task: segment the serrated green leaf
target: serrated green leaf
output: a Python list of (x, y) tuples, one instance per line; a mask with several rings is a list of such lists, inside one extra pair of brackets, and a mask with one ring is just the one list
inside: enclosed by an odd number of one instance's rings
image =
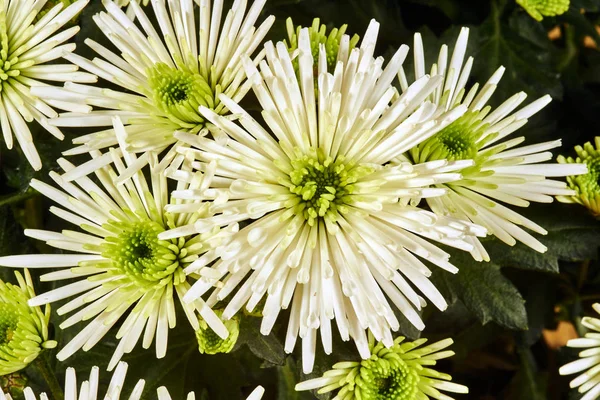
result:
[(451, 297), (458, 299), (464, 303), (465, 307), (469, 310), (484, 324), (491, 321), (511, 329), (527, 329), (527, 317), (522, 296), (513, 284), (506, 278), (502, 274), (499, 266), (493, 263), (482, 263), (474, 261), (469, 253), (452, 250), (448, 250), (451, 254), (451, 262), (460, 269), (457, 274), (451, 274), (445, 271), (437, 271), (433, 274), (436, 286), (445, 286)]

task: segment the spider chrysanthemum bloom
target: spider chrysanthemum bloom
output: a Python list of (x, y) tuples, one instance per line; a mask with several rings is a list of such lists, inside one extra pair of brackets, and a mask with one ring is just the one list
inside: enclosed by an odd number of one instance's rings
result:
[(453, 343), (452, 339), (447, 339), (422, 347), (428, 339), (420, 339), (413, 342), (405, 342), (405, 337), (398, 337), (389, 349), (381, 343), (376, 343), (371, 335), (369, 339), (372, 356), (368, 360), (340, 362), (334, 365), (332, 370), (325, 372), (322, 377), (302, 382), (296, 385), (296, 391), (318, 389), (319, 394), (337, 391), (336, 395), (332, 400), (409, 400), (420, 399), (425, 400), (429, 398), (452, 400), (452, 398), (441, 392), (468, 393), (468, 387), (451, 382), (452, 376), (432, 369), (436, 364), (438, 360), (453, 356), (455, 352), (445, 349)]
[(37, 358), (43, 350), (56, 347), (57, 342), (49, 339), (49, 333), (48, 328), (50, 316), (50, 307), (46, 306), (44, 312), (37, 306), (29, 306), (28, 301), (35, 296), (32, 279), (29, 273), (26, 269), (23, 277), (19, 272), (15, 272), (18, 285), (0, 281), (0, 375), (6, 375), (21, 370)]
[(542, 21), (544, 17), (551, 17), (563, 14), (568, 10), (570, 4), (570, 0), (515, 0), (530, 16), (538, 21)]
[(57, 32), (84, 8), (89, 0), (80, 0), (67, 7), (61, 2), (49, 10), (44, 10), (44, 15), (36, 19), (46, 2), (27, 0), (0, 0), (0, 125), (6, 147), (12, 149), (14, 136), (31, 166), (36, 170), (41, 169), (42, 163), (34, 142), (28, 123), (35, 120), (51, 134), (61, 140), (65, 137), (59, 129), (48, 122), (48, 118), (55, 118), (58, 114), (53, 108), (76, 112), (87, 112), (91, 107), (63, 98), (42, 100), (31, 92), (31, 88), (37, 86), (50, 87), (46, 81), (57, 82), (78, 82), (87, 83), (96, 81), (96, 76), (78, 71), (78, 66), (69, 63), (59, 64), (46, 64), (62, 57), (65, 53), (70, 54), (75, 48), (75, 44), (65, 43), (80, 30), (77, 26)]
[[(569, 383), (571, 388), (578, 388), (579, 393), (586, 393), (580, 400), (593, 400), (600, 397), (600, 319), (586, 316), (582, 319), (581, 324), (590, 330), (583, 338), (572, 339), (567, 342), (568, 347), (584, 349), (579, 354), (580, 359), (569, 363), (563, 366), (559, 370), (560, 375), (568, 375), (583, 372)], [(597, 313), (600, 313), (600, 304), (597, 303), (592, 306)]]
[[(31, 186), (60, 206), (50, 207), (50, 212), (77, 227), (59, 232), (29, 229), (25, 230), (26, 235), (44, 241), (50, 246), (67, 251), (63, 254), (28, 255), (0, 257), (0, 265), (15, 267), (58, 268), (63, 269), (40, 276), (42, 281), (77, 280), (31, 299), (29, 305), (41, 305), (78, 295), (58, 309), (60, 316), (78, 310), (59, 326), (63, 329), (82, 321), (92, 320), (56, 356), (62, 361), (80, 349), (89, 350), (122, 318), (125, 318), (116, 336), (120, 341), (109, 364), (109, 369), (113, 368), (124, 353), (130, 353), (143, 335), (143, 347), (148, 348), (156, 338), (156, 354), (159, 359), (166, 354), (169, 327), (173, 328), (176, 323), (174, 298), (182, 298), (190, 287), (189, 279), (183, 270), (203, 253), (218, 245), (238, 228), (234, 225), (221, 231), (214, 229), (203, 234), (182, 236), (176, 239), (162, 240), (157, 236), (164, 231), (187, 225), (207, 216), (208, 204), (199, 207), (195, 203), (193, 212), (184, 211), (187, 202), (170, 198), (166, 177), (153, 169), (157, 164), (156, 155), (146, 153), (139, 158), (126, 151), (124, 143), (125, 129), (117, 117), (114, 126), (121, 146), (105, 153), (93, 152), (93, 159), (77, 167), (63, 159), (57, 160), (66, 173), (60, 175), (51, 171), (50, 176), (60, 189), (37, 180), (31, 181)], [(227, 338), (228, 332), (216, 314), (200, 299), (196, 302), (182, 304), (193, 329), (199, 329), (198, 314), (221, 338)], [(188, 184), (179, 183), (177, 189), (201, 190), (208, 185), (211, 178), (209, 171)], [(136, 165), (146, 161), (150, 163), (150, 183)], [(177, 216), (163, 211), (168, 203), (179, 210)], [(92, 172), (96, 175), (99, 185), (87, 176)]]
[(571, 196), (557, 196), (557, 200), (567, 203), (577, 203), (583, 205), (590, 210), (594, 216), (600, 216), (600, 137), (595, 137), (595, 148), (592, 143), (588, 142), (581, 146), (576, 146), (575, 150), (577, 158), (570, 157), (558, 156), (557, 161), (560, 163), (584, 163), (589, 171), (585, 174), (574, 176), (567, 176), (568, 186), (576, 192)]
[[(545, 252), (547, 248), (527, 230), (543, 235), (547, 233), (544, 228), (513, 210), (509, 206), (528, 207), (531, 202), (548, 203), (554, 201), (552, 196), (576, 194), (563, 182), (547, 178), (582, 174), (586, 172), (585, 164), (569, 164), (545, 163), (553, 157), (549, 150), (562, 145), (560, 140), (524, 146), (518, 146), (525, 141), (525, 137), (505, 138), (527, 123), (529, 118), (550, 102), (550, 96), (545, 96), (516, 111), (517, 107), (525, 100), (526, 94), (522, 92), (515, 94), (495, 109), (486, 104), (495, 90), (504, 70), (501, 66), (480, 90), (477, 83), (467, 91), (466, 85), (473, 63), (472, 56), (463, 64), (468, 38), (468, 28), (463, 28), (457, 40), (452, 56), (449, 61), (447, 45), (442, 46), (437, 62), (431, 67), (431, 74), (443, 76), (444, 82), (427, 98), (444, 110), (451, 110), (457, 107), (468, 107), (468, 111), (461, 117), (432, 137), (415, 146), (407, 153), (399, 157), (399, 161), (408, 161), (416, 163), (439, 160), (454, 160), (473, 159), (476, 165), (462, 171), (463, 179), (436, 186), (447, 190), (446, 195), (426, 200), (434, 213), (471, 221), (486, 228), (489, 233), (511, 246), (520, 241), (538, 252)], [(414, 43), (415, 78), (421, 78), (425, 73), (425, 61), (421, 37), (417, 32)], [(474, 249), (472, 253), (475, 259), (489, 261), (488, 253), (476, 237), (468, 238)], [(403, 91), (407, 90), (408, 84), (403, 69), (398, 77)]]
[[(447, 303), (427, 277), (432, 273), (422, 260), (452, 272), (458, 271), (449, 261), (449, 255), (427, 239), (471, 251), (464, 238), (472, 234), (484, 235), (485, 231), (474, 224), (440, 216), (413, 206), (411, 199), (440, 195), (444, 189), (430, 189), (427, 185), (459, 179), (458, 170), (472, 165), (472, 161), (435, 161), (431, 163), (389, 165), (397, 152), (404, 152), (458, 118), (465, 109), (457, 108), (445, 114), (423, 99), (439, 84), (440, 78), (424, 77), (396, 101), (391, 102), (398, 92), (390, 85), (408, 51), (404, 45), (383, 69), (383, 59), (372, 57), (379, 24), (372, 22), (359, 48), (339, 57), (334, 74), (327, 73), (325, 48), (321, 47), (318, 64), (318, 100), (315, 96), (313, 62), (308, 29), (301, 29), (298, 41), (298, 80), (284, 42), (265, 44), (267, 58), (258, 68), (247, 58), (244, 66), (261, 105), (268, 131), (232, 100), (223, 95), (221, 99), (236, 116), (241, 126), (203, 106), (201, 113), (214, 124), (215, 141), (181, 132), (176, 136), (196, 148), (180, 150), (197, 158), (193, 166), (201, 171), (216, 162), (212, 187), (204, 192), (174, 191), (174, 197), (192, 200), (199, 195), (209, 198), (228, 197), (228, 202), (210, 207), (216, 215), (159, 235), (163, 240), (206, 231), (234, 222), (251, 221), (218, 251), (211, 251), (186, 269), (187, 273), (199, 272), (202, 276), (184, 298), (188, 302), (206, 293), (218, 279), (224, 285), (212, 293), (208, 304), (226, 300), (223, 319), (231, 319), (244, 305), (250, 313), (264, 299), (261, 333), (269, 334), (282, 309), (291, 308), (285, 348), (291, 353), (299, 335), (302, 339), (304, 371), (312, 370), (318, 330), (326, 353), (332, 352), (332, 319), (344, 340), (354, 339), (364, 359), (370, 356), (365, 329), (372, 331), (377, 339), (393, 345), (392, 331), (400, 327), (390, 301), (420, 330), (424, 326), (416, 310), (426, 302), (413, 288), (417, 288), (441, 310)], [(180, 180), (193, 179), (193, 175), (175, 173)]]
[[(175, 131), (206, 135), (206, 120), (198, 111), (199, 106), (205, 106), (222, 115), (229, 112), (217, 97), (221, 92), (238, 101), (250, 90), (241, 63), (241, 57), (253, 55), (274, 21), (273, 17), (268, 18), (256, 29), (255, 25), (266, 0), (255, 1), (246, 13), (247, 0), (236, 0), (222, 22), (223, 0), (202, 0), (198, 8), (192, 0), (153, 1), (151, 9), (158, 22), (158, 31), (137, 2), (130, 2), (137, 21), (133, 23), (113, 1), (104, 1), (106, 11), (93, 16), (96, 24), (118, 50), (118, 54), (88, 38), (85, 43), (98, 53), (99, 57), (91, 61), (77, 55), (68, 55), (67, 59), (123, 90), (115, 90), (69, 83), (63, 88), (40, 88), (35, 92), (41, 97), (51, 99), (70, 98), (95, 107), (90, 113), (64, 113), (50, 122), (56, 126), (95, 127), (107, 128), (75, 139), (74, 143), (81, 145), (64, 154), (76, 154), (117, 145), (117, 138), (110, 119), (117, 114), (125, 125), (127, 150), (133, 153), (154, 152), (159, 153), (176, 143)], [(175, 148), (164, 155), (161, 165), (166, 166), (176, 156)]]

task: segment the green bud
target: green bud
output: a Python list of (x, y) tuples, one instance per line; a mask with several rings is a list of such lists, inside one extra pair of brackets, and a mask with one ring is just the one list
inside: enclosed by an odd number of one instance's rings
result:
[[(320, 18), (315, 18), (311, 27), (308, 28), (309, 32), (311, 49), (314, 63), (318, 63), (319, 55), (319, 48), (322, 43), (325, 47), (327, 58), (327, 68), (328, 72), (333, 72), (337, 61), (341, 40), (347, 29), (346, 23), (339, 28), (333, 28), (327, 35), (327, 29), (326, 25), (320, 23)], [(298, 26), (294, 27), (292, 19), (288, 18), (286, 22), (289, 43), (285, 42), (290, 52), (294, 52), (298, 47), (298, 39), (302, 26)], [(349, 42), (349, 50), (353, 49), (359, 41), (359, 35), (353, 35)], [(294, 59), (294, 69), (298, 72), (298, 63)]]
[(570, 4), (570, 0), (516, 0), (517, 3), (526, 10), (529, 15), (538, 21), (541, 21), (545, 17), (550, 17), (563, 14), (568, 10)]
[(56, 341), (48, 340), (48, 327), (50, 315), (50, 306), (46, 306), (44, 312), (38, 307), (30, 307), (27, 302), (35, 296), (32, 280), (28, 270), (24, 270), (25, 278), (18, 272), (14, 272), (18, 282), (18, 286), (0, 281), (0, 375), (10, 374), (20, 370), (36, 359), (43, 349), (53, 348), (57, 345)]
[[(239, 329), (240, 317), (237, 315), (228, 320), (224, 321), (225, 326), (229, 332), (229, 336), (225, 339), (221, 339), (207, 324), (201, 317), (199, 320), (200, 328), (196, 332), (196, 336), (198, 343), (200, 354), (208, 354), (229, 353), (234, 347), (237, 341), (239, 334)], [(214, 310), (217, 316), (221, 317), (224, 310)]]
[(353, 400), (413, 400), (418, 399), (425, 400), (430, 397), (436, 399), (448, 399), (452, 398), (441, 393), (442, 390), (457, 393), (468, 393), (468, 387), (450, 382), (451, 376), (437, 371), (433, 369), (438, 360), (454, 355), (453, 351), (441, 351), (452, 344), (452, 339), (446, 339), (421, 348), (428, 339), (420, 339), (413, 342), (406, 342), (404, 337), (397, 338), (391, 347), (387, 348), (381, 343), (376, 343), (373, 336), (369, 334), (371, 357), (365, 360), (340, 362), (333, 365), (333, 369), (324, 373), (322, 377), (299, 383), (296, 387), (297, 391), (319, 388), (318, 393), (322, 394), (337, 390), (336, 399)]
[(582, 146), (576, 146), (575, 150), (577, 158), (570, 157), (558, 156), (557, 161), (560, 163), (585, 163), (588, 169), (588, 173), (574, 176), (567, 176), (567, 185), (577, 193), (573, 196), (557, 196), (557, 200), (566, 203), (578, 203), (588, 208), (592, 213), (596, 217), (600, 216), (600, 137), (595, 137), (595, 148), (589, 141)]

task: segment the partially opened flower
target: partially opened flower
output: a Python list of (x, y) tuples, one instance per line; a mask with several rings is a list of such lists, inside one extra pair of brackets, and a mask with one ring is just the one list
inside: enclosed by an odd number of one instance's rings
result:
[(370, 346), (372, 355), (368, 360), (340, 362), (334, 365), (332, 370), (325, 372), (322, 377), (305, 381), (296, 385), (296, 390), (300, 391), (318, 389), (319, 394), (337, 391), (336, 396), (332, 400), (413, 400), (420, 399), (425, 400), (429, 398), (450, 400), (454, 399), (441, 392), (468, 393), (468, 387), (450, 382), (452, 377), (447, 374), (438, 372), (432, 368), (439, 360), (453, 356), (454, 352), (448, 350), (442, 351), (453, 343), (452, 339), (447, 339), (422, 347), (428, 339), (420, 339), (413, 342), (405, 342), (405, 337), (398, 337), (391, 348), (387, 348), (381, 343), (376, 343), (370, 335)]
[(46, 306), (44, 312), (37, 306), (28, 306), (28, 301), (35, 296), (32, 280), (29, 273), (26, 269), (23, 276), (18, 272), (14, 272), (18, 282), (18, 286), (0, 281), (0, 375), (6, 375), (21, 370), (34, 361), (43, 350), (56, 347), (57, 342), (49, 339), (48, 327), (50, 316), (50, 307)]
[[(50, 175), (60, 189), (37, 180), (31, 181), (31, 186), (60, 206), (50, 207), (50, 212), (77, 227), (59, 232), (30, 229), (25, 230), (26, 235), (44, 241), (50, 246), (67, 251), (63, 254), (27, 255), (0, 257), (0, 265), (16, 267), (26, 266), (36, 268), (62, 268), (41, 276), (42, 281), (76, 280), (29, 300), (29, 304), (33, 306), (50, 303), (78, 295), (58, 309), (60, 316), (78, 310), (59, 326), (64, 329), (82, 321), (92, 320), (56, 355), (62, 361), (80, 349), (89, 350), (123, 317), (123, 322), (116, 335), (120, 340), (109, 365), (109, 370), (114, 367), (124, 353), (130, 352), (142, 337), (143, 348), (149, 348), (156, 337), (156, 353), (158, 358), (164, 357), (167, 349), (168, 330), (176, 325), (175, 298), (182, 298), (190, 287), (190, 283), (183, 270), (201, 254), (218, 245), (238, 228), (234, 225), (221, 231), (214, 229), (201, 234), (186, 235), (176, 239), (162, 240), (157, 237), (161, 232), (190, 224), (207, 215), (208, 204), (194, 204), (194, 211), (185, 212), (186, 202), (170, 198), (166, 177), (154, 170), (157, 163), (156, 156), (147, 152), (139, 158), (124, 149), (125, 130), (119, 119), (115, 117), (115, 130), (121, 146), (102, 154), (97, 151), (92, 154), (93, 159), (77, 167), (62, 158), (58, 162), (65, 172), (62, 176), (52, 171)], [(193, 328), (199, 329), (198, 314), (223, 339), (229, 335), (222, 322), (202, 300), (191, 302), (183, 304), (184, 310)], [(197, 174), (191, 183), (178, 183), (178, 189), (200, 190), (210, 184), (211, 172), (206, 175)], [(137, 165), (150, 162), (149, 182)], [(164, 213), (164, 207), (169, 203), (178, 209), (179, 214)], [(86, 176), (92, 172), (101, 185)]]
[(75, 44), (65, 43), (80, 30), (77, 26), (57, 32), (86, 6), (89, 0), (80, 0), (67, 7), (61, 1), (49, 10), (45, 10), (42, 17), (36, 18), (44, 5), (45, 1), (0, 0), (0, 126), (5, 144), (11, 150), (14, 137), (17, 141), (28, 161), (35, 170), (41, 169), (42, 163), (34, 142), (28, 123), (35, 120), (54, 136), (62, 140), (64, 136), (59, 129), (48, 122), (48, 118), (53, 118), (58, 115), (54, 108), (75, 112), (88, 112), (90, 107), (63, 98), (42, 100), (30, 91), (33, 86), (52, 87), (45, 81), (62, 82), (96, 82), (95, 75), (77, 71), (78, 67), (70, 63), (54, 64), (47, 64), (75, 50)]
[(582, 204), (591, 211), (593, 215), (600, 216), (600, 137), (595, 137), (595, 147), (589, 141), (582, 146), (576, 146), (575, 149), (577, 156), (576, 158), (560, 156), (556, 159), (560, 163), (565, 163), (569, 164), (576, 163), (584, 163), (587, 167), (589, 171), (585, 174), (574, 176), (568, 176), (567, 181), (570, 188), (576, 192), (570, 196), (557, 196), (557, 200), (567, 203), (575, 203)]
[[(546, 247), (527, 231), (532, 231), (541, 235), (548, 233), (545, 229), (502, 203), (518, 207), (528, 207), (531, 202), (548, 203), (554, 201), (552, 196), (576, 194), (563, 182), (548, 178), (582, 174), (587, 171), (584, 164), (567, 164), (545, 163), (552, 159), (552, 153), (548, 151), (561, 145), (559, 140), (523, 146), (518, 146), (525, 141), (525, 137), (505, 138), (527, 123), (529, 118), (550, 102), (550, 96), (545, 96), (516, 111), (517, 107), (525, 100), (526, 94), (520, 91), (493, 110), (487, 103), (495, 90), (504, 70), (501, 66), (479, 91), (478, 83), (467, 91), (466, 85), (473, 63), (472, 56), (463, 64), (468, 38), (468, 28), (462, 28), (449, 63), (447, 46), (442, 46), (437, 63), (433, 64), (430, 73), (442, 75), (445, 81), (427, 98), (446, 111), (458, 107), (468, 107), (468, 111), (461, 117), (432, 137), (414, 147), (404, 155), (399, 155), (399, 162), (409, 161), (416, 163), (439, 160), (475, 160), (475, 165), (462, 171), (463, 179), (435, 186), (447, 190), (446, 195), (428, 199), (428, 204), (435, 213), (472, 221), (487, 228), (488, 232), (511, 246), (519, 241), (539, 252), (546, 252)], [(415, 78), (419, 80), (425, 73), (425, 61), (421, 37), (417, 32), (414, 45)], [(472, 254), (476, 260), (489, 260), (488, 254), (477, 238), (469, 238), (474, 248)], [(403, 91), (410, 90), (405, 75), (403, 70), (399, 75)]]
[[(315, 99), (313, 61), (308, 29), (301, 29), (298, 41), (299, 80), (284, 42), (265, 44), (267, 59), (258, 68), (246, 57), (244, 66), (261, 105), (268, 131), (232, 100), (222, 95), (221, 100), (238, 118), (241, 126), (203, 106), (200, 113), (215, 125), (213, 140), (179, 132), (176, 136), (196, 148), (180, 150), (198, 159), (192, 166), (203, 171), (216, 163), (211, 187), (203, 192), (187, 190), (173, 192), (174, 197), (184, 199), (229, 197), (228, 202), (211, 206), (216, 215), (160, 234), (162, 240), (204, 232), (235, 222), (252, 221), (232, 237), (232, 242), (206, 254), (186, 268), (187, 273), (199, 272), (202, 276), (183, 299), (190, 302), (204, 294), (220, 279), (223, 285), (214, 291), (208, 301), (210, 305), (225, 300), (224, 319), (232, 318), (244, 305), (251, 312), (265, 297), (261, 333), (268, 335), (282, 310), (291, 306), (285, 349), (290, 353), (301, 336), (304, 370), (312, 371), (318, 330), (326, 353), (332, 352), (332, 319), (344, 340), (354, 339), (363, 358), (370, 356), (365, 328), (389, 346), (393, 345), (392, 331), (400, 328), (390, 301), (420, 330), (424, 326), (416, 310), (426, 304), (415, 288), (442, 310), (447, 304), (428, 278), (431, 272), (423, 260), (454, 273), (458, 270), (449, 262), (449, 255), (427, 239), (471, 251), (464, 237), (486, 232), (473, 224), (437, 215), (411, 205), (411, 199), (441, 195), (444, 189), (428, 189), (428, 185), (460, 179), (459, 170), (472, 165), (472, 161), (437, 161), (416, 165), (389, 165), (390, 159), (439, 131), (463, 113), (463, 107), (444, 113), (423, 99), (437, 87), (440, 78), (424, 77), (390, 105), (397, 91), (390, 85), (408, 51), (404, 45), (383, 69), (383, 58), (372, 58), (379, 24), (372, 22), (360, 46), (339, 60), (333, 74), (327, 72), (323, 45), (319, 54), (318, 99)], [(193, 175), (179, 174), (178, 179), (193, 179)]]
[[(558, 372), (562, 375), (569, 375), (577, 373), (582, 373), (570, 382), (570, 388), (578, 388), (579, 393), (585, 394), (580, 400), (591, 400), (600, 398), (600, 319), (591, 317), (584, 317), (581, 322), (584, 327), (588, 328), (591, 332), (586, 333), (583, 338), (572, 339), (567, 342), (568, 347), (583, 349), (579, 354), (580, 359), (569, 363), (561, 367)], [(596, 312), (600, 314), (600, 304), (597, 303), (592, 306)]]
[[(137, 2), (130, 3), (136, 18), (134, 24), (112, 0), (103, 1), (106, 11), (93, 16), (96, 24), (118, 50), (119, 55), (89, 38), (85, 43), (100, 55), (91, 61), (77, 55), (68, 55), (67, 59), (121, 89), (117, 90), (67, 83), (64, 88), (39, 88), (34, 93), (46, 99), (72, 99), (95, 107), (94, 111), (64, 113), (50, 122), (56, 126), (87, 127), (106, 127), (99, 131), (77, 138), (74, 142), (81, 145), (66, 154), (83, 153), (116, 145), (117, 137), (112, 126), (112, 117), (118, 115), (125, 125), (127, 150), (133, 153), (160, 152), (171, 147), (177, 141), (174, 135), (176, 131), (206, 135), (206, 120), (198, 111), (199, 106), (204, 106), (220, 114), (230, 113), (217, 97), (221, 92), (238, 101), (242, 99), (249, 89), (240, 58), (253, 54), (273, 23), (274, 17), (267, 18), (257, 29), (255, 25), (266, 0), (255, 1), (246, 14), (247, 0), (236, 0), (221, 25), (223, 0), (202, 0), (196, 14), (193, 0), (153, 1), (151, 9), (158, 22), (159, 31)], [(176, 154), (174, 149), (164, 156), (162, 166), (167, 166)]]
[[(238, 339), (240, 331), (240, 319), (237, 315), (230, 319), (223, 322), (229, 334), (225, 339), (218, 336), (203, 319), (200, 319), (199, 324), (199, 328), (196, 332), (196, 338), (198, 342), (198, 346), (200, 354), (209, 354), (228, 353), (232, 351)], [(222, 314), (222, 310), (215, 310), (215, 312), (219, 318)]]
[[(325, 48), (327, 67), (327, 71), (333, 73), (335, 67), (338, 60), (347, 57), (348, 53), (356, 46), (359, 41), (359, 36), (355, 34), (351, 38), (345, 34), (347, 27), (345, 24), (339, 28), (333, 28), (327, 35), (327, 29), (326, 25), (320, 23), (320, 18), (315, 18), (312, 25), (308, 29), (310, 45), (314, 61), (318, 63), (321, 44)], [(294, 26), (292, 19), (289, 17), (286, 21), (286, 26), (288, 37), (286, 44), (294, 59), (292, 61), (295, 69), (298, 73), (298, 59), (294, 58), (294, 54), (298, 49), (298, 39), (302, 26)], [(318, 72), (317, 68), (314, 72)], [(315, 87), (317, 82), (315, 80)]]

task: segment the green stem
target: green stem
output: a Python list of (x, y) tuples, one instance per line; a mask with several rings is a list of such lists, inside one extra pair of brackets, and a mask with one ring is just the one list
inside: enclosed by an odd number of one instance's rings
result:
[(0, 206), (10, 205), (16, 203), (26, 200), (37, 195), (36, 194), (33, 190), (28, 190), (24, 192), (12, 195), (8, 195), (0, 197)]
[(38, 356), (34, 362), (35, 366), (41, 374), (46, 382), (50, 390), (51, 397), (55, 400), (64, 400), (64, 394), (60, 384), (50, 365), (48, 358), (46, 354), (42, 354)]
[(578, 290), (581, 290), (587, 279), (590, 262), (590, 260), (586, 260), (582, 262), (578, 279)]

